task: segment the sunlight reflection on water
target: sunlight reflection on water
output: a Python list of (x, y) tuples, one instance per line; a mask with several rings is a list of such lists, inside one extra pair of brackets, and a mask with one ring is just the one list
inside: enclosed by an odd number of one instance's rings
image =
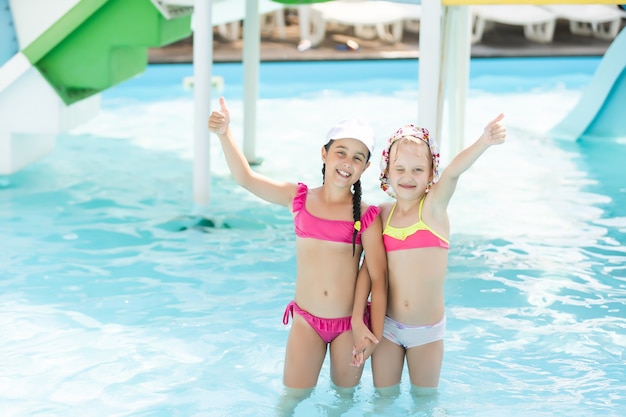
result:
[[(6, 359), (0, 379), (0, 400), (7, 415), (126, 416), (272, 416), (282, 389), (282, 361), (288, 329), (280, 321), (284, 307), (293, 295), (294, 262), (292, 222), (286, 209), (266, 204), (233, 183), (216, 139), (211, 146), (212, 195), (211, 216), (216, 228), (194, 227), (191, 209), (192, 105), (191, 95), (141, 100), (123, 93), (131, 84), (114, 89), (98, 117), (59, 139), (56, 152), (26, 170), (0, 180), (0, 230), (2, 279), (0, 301), (0, 355)], [(506, 144), (489, 150), (462, 178), (450, 208), (452, 231), (447, 287), (448, 329), (440, 393), (436, 398), (414, 399), (405, 383), (398, 398), (378, 398), (373, 391), (369, 366), (352, 400), (341, 397), (330, 387), (328, 365), (324, 365), (317, 391), (297, 408), (299, 415), (532, 416), (618, 416), (626, 406), (624, 369), (626, 280), (623, 212), (612, 203), (621, 196), (603, 192), (607, 179), (584, 163), (589, 156), (577, 146), (558, 143), (543, 134), (566, 114), (581, 92), (562, 86), (502, 93), (474, 88), (469, 96), (466, 145), (472, 142), (491, 118), (504, 111), (509, 134)], [(266, 162), (254, 169), (271, 177), (316, 185), (321, 179), (320, 145), (328, 127), (341, 118), (357, 114), (370, 120), (377, 134), (377, 150), (396, 127), (416, 118), (417, 93), (403, 87), (380, 94), (331, 90), (299, 97), (263, 97), (258, 104), (258, 153)], [(374, 204), (387, 200), (377, 183), (378, 157), (363, 177), (364, 200)], [(242, 138), (242, 98), (228, 95), (236, 138)]]

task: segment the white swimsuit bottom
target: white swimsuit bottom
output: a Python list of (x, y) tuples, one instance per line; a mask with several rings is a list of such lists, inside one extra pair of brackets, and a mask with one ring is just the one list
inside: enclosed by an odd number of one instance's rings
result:
[(446, 319), (445, 314), (442, 319), (436, 324), (427, 326), (416, 326), (406, 325), (395, 320), (387, 316), (385, 318), (383, 336), (394, 343), (400, 345), (406, 349), (427, 344), (435, 341), (442, 340), (445, 335)]

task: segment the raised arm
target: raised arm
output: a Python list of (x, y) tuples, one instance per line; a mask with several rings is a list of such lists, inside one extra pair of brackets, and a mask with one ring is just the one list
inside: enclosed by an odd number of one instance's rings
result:
[(220, 141), (229, 168), (235, 180), (238, 184), (264, 200), (272, 203), (290, 207), (297, 190), (297, 185), (293, 183), (275, 181), (259, 174), (252, 170), (244, 155), (237, 145), (232, 136), (230, 125), (230, 113), (228, 109), (224, 98), (220, 96), (220, 110), (211, 112), (208, 123), (209, 130), (217, 135)]
[(443, 172), (439, 181), (433, 188), (431, 196), (435, 204), (447, 206), (455, 190), (458, 180), (462, 173), (469, 169), (475, 162), (490, 146), (504, 143), (506, 135), (506, 128), (499, 122), (503, 119), (504, 115), (500, 114), (495, 119), (488, 123), (480, 137), (471, 145), (457, 155), (453, 159)]

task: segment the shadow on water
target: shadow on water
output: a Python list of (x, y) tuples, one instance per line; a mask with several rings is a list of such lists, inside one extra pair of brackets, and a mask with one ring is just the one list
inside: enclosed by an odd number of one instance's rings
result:
[(180, 232), (189, 230), (193, 230), (208, 233), (217, 227), (227, 229), (231, 228), (226, 224), (219, 224), (214, 220), (201, 216), (183, 215), (158, 225), (156, 227), (163, 230), (171, 232)]
[(215, 231), (233, 229), (246, 231), (261, 230), (265, 230), (273, 227), (290, 226), (290, 220), (289, 213), (284, 210), (281, 211), (282, 207), (263, 206), (259, 207), (254, 207), (255, 202), (251, 202), (247, 205), (243, 204), (227, 213), (223, 211), (228, 209), (223, 207), (215, 210), (215, 214), (210, 216), (205, 216), (190, 214), (183, 214), (163, 222), (156, 225), (157, 228), (168, 232), (175, 232), (196, 231), (204, 233), (211, 233)]

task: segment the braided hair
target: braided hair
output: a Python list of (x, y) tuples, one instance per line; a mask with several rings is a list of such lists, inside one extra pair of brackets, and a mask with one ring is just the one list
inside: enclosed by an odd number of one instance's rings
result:
[[(359, 178), (353, 185), (353, 218), (355, 223), (354, 226), (352, 240), (353, 252), (353, 256), (355, 256), (356, 242), (356, 238), (358, 234), (361, 229), (361, 224), (360, 220), (361, 216), (361, 203), (362, 191), (361, 182)], [(330, 148), (334, 140), (330, 140), (324, 147), (327, 152)], [(322, 183), (324, 183), (325, 169), (325, 163), (323, 163), (322, 170)], [(367, 162), (371, 156), (368, 151)]]

